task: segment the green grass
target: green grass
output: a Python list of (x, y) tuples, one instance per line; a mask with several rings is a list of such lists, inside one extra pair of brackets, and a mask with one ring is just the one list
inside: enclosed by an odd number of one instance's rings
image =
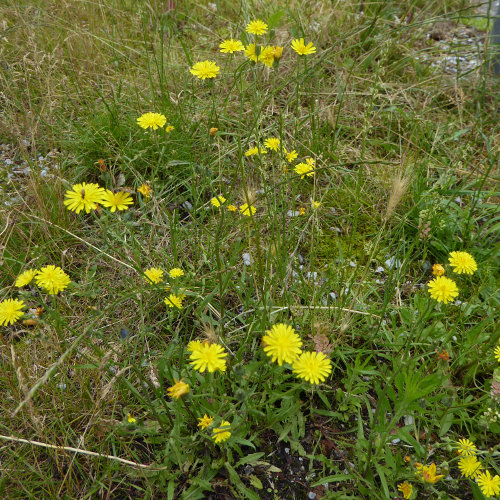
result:
[[(475, 441), (483, 467), (498, 475), (500, 421), (484, 413), (499, 410), (495, 381), (499, 371), (493, 351), (498, 344), (498, 159), (499, 81), (482, 66), (465, 74), (446, 74), (426, 63), (442, 55), (426, 36), (437, 22), (456, 23), (475, 14), (462, 1), (228, 2), (170, 2), (10, 0), (0, 10), (2, 20), (0, 143), (9, 144), (13, 164), (31, 166), (30, 175), (8, 175), (13, 169), (0, 158), (1, 298), (21, 298), (30, 309), (18, 323), (1, 327), (3, 417), (0, 425), (1, 493), (4, 498), (308, 498), (397, 498), (397, 486), (408, 480), (418, 498), (485, 498), (477, 485), (459, 473), (456, 441), (465, 438)], [(328, 349), (333, 373), (317, 387), (296, 378), (288, 365), (272, 365), (262, 349), (262, 335), (280, 321), (295, 327), (307, 350)], [(252, 43), (243, 27), (256, 16), (267, 21), (272, 29), (263, 43), (285, 46), (282, 60), (269, 69), (242, 56), (218, 53), (218, 43), (231, 36)], [(96, 182), (108, 189), (131, 191), (135, 203), (128, 211), (69, 212), (63, 204), (64, 192), (79, 182)], [(479, 266), (472, 276), (445, 273), (459, 286), (459, 302), (438, 305), (427, 293), (433, 263), (447, 264), (449, 251), (471, 252)], [(33, 284), (18, 290), (13, 283), (21, 271), (52, 264), (62, 267), (73, 281), (64, 292), (52, 297)], [(197, 339), (220, 343), (228, 352), (226, 373), (200, 374), (189, 365), (188, 342)], [(275, 152), (246, 158), (244, 151), (272, 136), (300, 156), (290, 165)], [(231, 438), (219, 446), (196, 423), (205, 414), (231, 422)], [(143, 131), (135, 119), (146, 111), (163, 112), (174, 131)], [(183, 268), (185, 276), (156, 285), (147, 284), (141, 273), (151, 267)], [(214, 81), (201, 82), (188, 72), (193, 63), (214, 59), (222, 69)], [(416, 476), (415, 463), (435, 464), (444, 478), (432, 485)], [(289, 45), (296, 36), (315, 43), (317, 54), (298, 58)], [(315, 176), (302, 179), (294, 171), (295, 164), (308, 158), (316, 159)], [(191, 386), (189, 394), (172, 401), (165, 390), (181, 378)], [(166, 282), (174, 294), (186, 294), (182, 310), (165, 306)], [(251, 203), (258, 209), (252, 218), (226, 208)], [(145, 182), (154, 189), (149, 201), (135, 190)], [(219, 209), (209, 201), (220, 194), (228, 201)]]

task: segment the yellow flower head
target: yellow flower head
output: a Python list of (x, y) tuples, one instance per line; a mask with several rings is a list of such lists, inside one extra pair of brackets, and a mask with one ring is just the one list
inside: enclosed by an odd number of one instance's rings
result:
[(434, 484), (445, 476), (443, 475), (436, 475), (436, 466), (434, 462), (429, 466), (423, 466), (419, 469), (417, 474), (422, 478), (422, 480), (430, 484)]
[(146, 199), (149, 199), (153, 190), (152, 189), (148, 184), (143, 184), (137, 188), (137, 191), (141, 193)]
[(214, 137), (218, 131), (218, 128), (214, 127), (211, 127), (209, 130), (209, 135), (212, 137)]
[(309, 382), (312, 384), (318, 384), (326, 380), (327, 376), (331, 373), (332, 369), (331, 361), (321, 352), (302, 352), (294, 362), (292, 366), (293, 371), (296, 376)]
[(156, 268), (149, 268), (144, 271), (145, 278), (146, 276), (147, 281), (156, 284), (158, 284), (163, 281), (163, 276), (164, 272), (162, 269)]
[(291, 45), (293, 50), (298, 54), (301, 55), (308, 55), (312, 54), (316, 52), (316, 47), (312, 44), (314, 43), (310, 42), (306, 45), (303, 38), (299, 38), (301, 39), (297, 39), (293, 40)]
[(267, 46), (262, 48), (258, 57), (258, 61), (265, 65), (271, 68), (274, 62), (274, 48), (271, 46)]
[(264, 141), (264, 146), (269, 149), (275, 151), (279, 151), (280, 145), (280, 138), (270, 137)]
[(223, 358), (227, 357), (227, 353), (223, 347), (218, 344), (215, 344), (208, 342), (201, 344), (197, 349), (193, 350), (190, 356), (191, 362), (195, 370), (199, 371), (201, 373), (205, 372), (208, 368), (208, 372), (214, 372), (218, 370), (225, 372), (226, 370), (226, 360)]
[(178, 399), (182, 396), (188, 393), (190, 389), (189, 385), (183, 382), (183, 378), (179, 381), (178, 381), (174, 379), (175, 384), (167, 389), (168, 394), (171, 398)]
[(262, 340), (264, 348), (264, 352), (275, 362), (281, 367), (284, 362), (287, 363), (292, 364), (301, 353), (302, 342), (299, 336), (291, 326), (281, 323), (272, 326), (271, 329), (266, 331), (267, 335), (264, 336)]
[(482, 468), (482, 464), (478, 460), (476, 456), (464, 456), (460, 458), (458, 465), (461, 474), (467, 478), (474, 478), (478, 476), (481, 472)]
[(213, 197), (210, 201), (211, 204), (215, 207), (219, 207), (226, 202), (226, 198), (220, 195), (216, 197)]
[(202, 342), (198, 340), (193, 340), (195, 341), (190, 341), (188, 344), (187, 349), (189, 352), (193, 352), (200, 349), (202, 345)]
[(169, 275), (170, 277), (175, 279), (175, 278), (183, 276), (185, 274), (183, 270), (179, 268), (174, 268), (169, 271)]
[(242, 214), (242, 215), (249, 216), (249, 217), (254, 215), (256, 213), (256, 209), (253, 205), (249, 205), (246, 203), (239, 207), (239, 209)]
[(476, 481), (482, 492), (486, 497), (492, 497), (496, 496), (500, 494), (500, 476), (496, 475), (492, 477), (489, 471), (487, 469), (484, 473), (480, 473), (476, 478)]
[(444, 267), (440, 264), (434, 264), (432, 267), (432, 273), (433, 275), (438, 277), (441, 276), (445, 274), (445, 270)]
[(267, 33), (268, 27), (266, 23), (261, 20), (257, 19), (252, 21), (247, 25), (245, 29), (247, 33), (253, 34), (259, 36)]
[(191, 74), (192, 74), (199, 78), (204, 80), (208, 78), (216, 78), (220, 70), (220, 69), (215, 62), (206, 60), (208, 61), (197, 62), (190, 70)]
[(472, 255), (466, 252), (456, 251), (450, 253), (449, 262), (454, 272), (460, 274), (464, 274), (463, 273), (472, 275), (476, 271), (478, 267), (476, 262)]
[(274, 59), (278, 61), (282, 58), (283, 52), (283, 47), (281, 46), (275, 46), (273, 47), (274, 55)]
[(232, 53), (245, 50), (245, 48), (242, 42), (238, 40), (230, 39), (224, 41), (219, 45), (220, 49), (220, 52), (225, 53)]
[(457, 452), (461, 455), (466, 456), (472, 456), (476, 455), (477, 449), (476, 445), (471, 441), (468, 439), (460, 439), (458, 442)]
[(216, 444), (220, 443), (225, 441), (231, 436), (230, 427), (231, 424), (227, 421), (222, 421), (219, 428), (214, 428), (212, 432), (213, 432), (212, 438), (213, 438)]
[(285, 154), (288, 162), (289, 163), (293, 162), (298, 157), (298, 153), (294, 150), (293, 150), (289, 152), (285, 149), (284, 150)]
[(169, 133), (170, 132), (174, 130), (176, 128), (172, 125), (168, 125), (165, 129), (165, 132)]
[(313, 162), (299, 163), (296, 165), (294, 169), (297, 174), (301, 176), (301, 180), (305, 178), (305, 176), (310, 177), (314, 175), (315, 166), (314, 163), (314, 159)]
[(231, 204), (227, 206), (227, 209), (232, 212), (236, 212), (238, 210), (236, 206)]
[(136, 422), (136, 418), (134, 418), (129, 412), (127, 415), (127, 419), (128, 423), (134, 423)]
[(169, 296), (164, 299), (164, 302), (168, 307), (173, 308), (182, 309), (182, 303), (185, 297), (185, 295), (181, 295), (171, 294)]
[(264, 148), (263, 148), (254, 147), (249, 149), (244, 153), (246, 157), (252, 156), (258, 154), (266, 154), (268, 153), (266, 149)]
[(0, 325), (3, 326), (7, 325), (12, 324), (18, 320), (23, 314), (22, 309), (26, 307), (23, 301), (18, 299), (6, 299), (0, 303)]
[(312, 205), (313, 209), (316, 209), (320, 207), (322, 203), (317, 201), (312, 201)]
[(257, 62), (256, 45), (257, 44), (249, 44), (245, 49), (245, 56), (249, 58), (251, 60), (255, 62)]
[(149, 112), (144, 114), (137, 118), (137, 122), (140, 127), (144, 129), (151, 128), (155, 130), (164, 126), (166, 122), (166, 117), (162, 114)]
[(199, 427), (203, 430), (210, 426), (214, 420), (213, 417), (209, 416), (206, 414), (204, 414), (204, 416), (200, 418), (198, 418), (198, 422), (200, 422), (196, 425)]
[(451, 301), (458, 296), (458, 288), (455, 282), (448, 278), (443, 276), (439, 276), (432, 280), (428, 283), (428, 287), (429, 291), (431, 297), (439, 302), (443, 302), (446, 304)]
[(123, 210), (127, 210), (129, 205), (133, 204), (133, 199), (129, 193), (125, 192), (120, 192), (114, 193), (110, 190), (106, 190), (102, 197), (101, 204), (106, 207), (109, 207), (111, 212), (113, 213), (117, 210), (121, 211)]
[(28, 269), (18, 276), (15, 282), (15, 286), (19, 288), (21, 288), (29, 284), (33, 279), (38, 271), (34, 269)]
[(500, 363), (500, 346), (497, 346), (494, 350), (494, 355), (498, 362)]
[(413, 490), (413, 486), (407, 482), (406, 481), (398, 485), (397, 489), (402, 493), (405, 500), (411, 499), (411, 495)]
[(71, 281), (68, 275), (59, 267), (52, 265), (47, 265), (39, 270), (35, 276), (35, 280), (38, 286), (45, 289), (49, 294), (54, 295), (58, 294), (58, 292), (64, 290)]
[(73, 185), (71, 190), (66, 191), (64, 203), (68, 210), (75, 211), (78, 215), (83, 209), (87, 213), (97, 208), (97, 204), (101, 203), (103, 194), (106, 191), (97, 184), (93, 183), (87, 183), (82, 183)]

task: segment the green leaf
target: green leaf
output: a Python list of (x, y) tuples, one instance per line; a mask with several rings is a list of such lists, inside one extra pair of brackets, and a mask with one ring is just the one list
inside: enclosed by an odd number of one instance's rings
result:
[(279, 22), (285, 13), (285, 11), (283, 10), (278, 10), (272, 15), (270, 17), (267, 22), (269, 29), (273, 29), (277, 27), (279, 23)]
[(311, 487), (314, 487), (322, 485), (336, 482), (340, 482), (344, 481), (353, 480), (353, 476), (346, 474), (337, 474), (335, 475), (327, 476), (311, 484)]

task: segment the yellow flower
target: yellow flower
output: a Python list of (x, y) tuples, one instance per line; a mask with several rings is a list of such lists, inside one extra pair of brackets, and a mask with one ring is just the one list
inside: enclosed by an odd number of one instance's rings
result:
[(246, 157), (247, 157), (258, 154), (267, 154), (267, 150), (264, 148), (263, 148), (254, 147), (249, 149), (244, 153)]
[(143, 184), (137, 188), (137, 191), (141, 193), (146, 199), (149, 199), (153, 190), (152, 189), (148, 184)]
[(185, 297), (185, 295), (181, 295), (171, 294), (169, 296), (164, 299), (164, 303), (171, 308), (175, 308), (182, 309), (182, 303)]
[(106, 207), (109, 207), (111, 212), (113, 213), (117, 210), (121, 211), (123, 210), (127, 210), (129, 205), (133, 204), (133, 199), (129, 193), (125, 192), (120, 192), (114, 193), (110, 190), (106, 190), (102, 197), (101, 204)]
[(476, 271), (478, 267), (476, 262), (472, 255), (466, 252), (455, 251), (450, 253), (449, 262), (455, 273), (461, 274), (463, 273), (472, 275)]
[(431, 297), (439, 302), (443, 302), (446, 304), (451, 301), (458, 296), (458, 289), (456, 283), (447, 277), (441, 276), (442, 277), (437, 277), (429, 282), (428, 285), (429, 292)]
[(496, 474), (493, 478), (488, 470), (483, 473), (480, 473), (476, 479), (476, 481), (482, 492), (486, 497), (491, 497), (496, 496), (500, 494), (500, 477)]
[(134, 418), (129, 412), (127, 415), (127, 419), (128, 423), (134, 423), (136, 422), (136, 418)]
[(432, 274), (435, 276), (439, 277), (445, 274), (445, 271), (444, 267), (440, 264), (434, 264), (432, 268)]
[(445, 476), (443, 475), (436, 475), (436, 467), (435, 463), (433, 463), (429, 466), (423, 466), (419, 469), (418, 473), (424, 481), (430, 484), (434, 484), (442, 478)]
[(458, 442), (458, 447), (457, 451), (460, 455), (467, 456), (472, 456), (476, 455), (477, 449), (476, 445), (471, 441), (467, 439), (460, 439)]
[(193, 340), (195, 341), (190, 341), (188, 344), (187, 349), (189, 352), (193, 352), (200, 349), (202, 345), (202, 342), (198, 340)]
[(498, 346), (494, 349), (494, 353), (495, 357), (500, 364), (500, 346)]
[(402, 492), (404, 499), (408, 500), (409, 498), (410, 500), (413, 489), (413, 486), (407, 482), (406, 481), (398, 485), (397, 490), (398, 488), (398, 491)]
[(210, 200), (210, 202), (214, 207), (219, 207), (226, 202), (226, 201), (225, 197), (218, 195), (220, 196), (214, 197)]
[(68, 275), (59, 267), (52, 265), (47, 265), (39, 270), (35, 276), (35, 280), (38, 286), (45, 289), (50, 295), (57, 295), (59, 291), (64, 290), (71, 281)]
[(282, 58), (283, 52), (283, 47), (281, 46), (275, 46), (273, 47), (274, 55), (274, 59), (278, 61)]
[(327, 376), (331, 373), (332, 369), (331, 361), (321, 352), (302, 352), (292, 365), (292, 369), (296, 376), (309, 382), (312, 384), (318, 384), (326, 380)]
[(285, 154), (288, 162), (289, 163), (293, 162), (298, 156), (298, 153), (294, 150), (293, 150), (289, 152), (288, 153), (286, 149), (284, 149)]
[(222, 421), (219, 428), (214, 428), (212, 432), (213, 432), (212, 438), (213, 438), (216, 444), (220, 443), (225, 441), (231, 436), (230, 427), (231, 424), (227, 421)]
[(173, 131), (175, 127), (172, 125), (170, 125), (165, 128), (165, 132), (169, 133), (169, 132)]
[(190, 389), (189, 385), (183, 382), (183, 378), (179, 381), (178, 381), (174, 379), (175, 384), (167, 389), (167, 392), (169, 396), (175, 399), (179, 399), (182, 396), (188, 393)]
[(227, 206), (227, 209), (232, 212), (236, 212), (238, 210), (236, 206), (231, 204)]
[(279, 150), (280, 146), (280, 138), (270, 137), (264, 141), (264, 146), (269, 149), (277, 152)]
[(301, 351), (302, 342), (299, 336), (291, 326), (281, 323), (272, 326), (270, 330), (266, 330), (267, 335), (263, 336), (262, 342), (264, 347), (264, 351), (267, 356), (271, 357), (272, 362), (277, 362), (280, 367), (284, 362), (290, 364), (294, 362), (297, 357), (301, 354), (302, 350)]
[(467, 478), (473, 478), (477, 477), (481, 473), (482, 465), (478, 460), (476, 456), (464, 456), (460, 458), (458, 466), (460, 470), (461, 474)]
[(310, 177), (314, 175), (315, 165), (315, 160), (311, 158), (307, 158), (305, 163), (298, 163), (295, 167), (294, 169), (297, 174), (301, 176), (301, 180), (302, 179), (306, 176)]
[(316, 52), (316, 49), (312, 42), (309, 42), (306, 46), (303, 38), (299, 38), (301, 39), (297, 39), (293, 40), (291, 45), (293, 50), (298, 54), (301, 55), (308, 55), (312, 54)]
[(84, 209), (87, 214), (93, 209), (97, 209), (97, 203), (101, 203), (104, 192), (104, 189), (97, 184), (93, 183), (87, 183), (82, 183), (73, 185), (71, 190), (66, 191), (64, 203), (68, 210), (74, 211), (78, 214)]
[(219, 129), (215, 127), (211, 127), (209, 130), (209, 134), (211, 137), (215, 136), (218, 130)]
[(244, 215), (249, 217), (255, 214), (256, 213), (256, 209), (253, 205), (249, 205), (246, 203), (239, 207), (240, 212)]
[(257, 19), (252, 21), (247, 25), (245, 29), (247, 33), (253, 34), (259, 36), (267, 33), (268, 27), (266, 23), (261, 20)]
[(137, 120), (138, 125), (144, 129), (151, 128), (155, 130), (164, 126), (166, 122), (166, 118), (163, 114), (157, 113), (148, 112), (140, 116)]
[(34, 269), (28, 269), (18, 276), (15, 282), (15, 286), (19, 288), (21, 288), (29, 284), (33, 279), (38, 271)]
[(313, 209), (316, 209), (320, 207), (322, 203), (317, 201), (312, 201), (312, 205)]
[(163, 281), (163, 277), (164, 271), (158, 268), (149, 268), (144, 271), (145, 278), (146, 277), (149, 282), (156, 284), (158, 284)]
[(190, 70), (191, 73), (199, 78), (204, 80), (208, 78), (213, 78), (217, 77), (218, 73), (219, 73), (220, 69), (215, 62), (206, 60), (208, 61), (197, 62)]
[(206, 414), (204, 414), (204, 416), (200, 418), (198, 418), (199, 423), (196, 425), (199, 427), (203, 430), (210, 426), (212, 423), (214, 419)]
[(194, 369), (202, 373), (207, 370), (212, 373), (218, 370), (225, 372), (226, 370), (226, 361), (224, 358), (228, 356), (223, 347), (218, 344), (213, 344), (209, 342), (204, 342), (197, 349), (193, 350), (190, 356), (191, 362), (189, 363), (193, 365)]
[(262, 48), (258, 57), (258, 61), (265, 65), (271, 68), (274, 62), (274, 48), (270, 46), (267, 46)]
[(230, 39), (223, 41), (219, 46), (221, 50), (220, 51), (220, 52), (225, 53), (232, 53), (245, 50), (245, 48), (241, 41), (232, 39)]
[(179, 268), (174, 268), (169, 271), (169, 275), (170, 277), (175, 279), (175, 278), (183, 276), (185, 274), (183, 270)]
[(0, 325), (2, 326), (12, 324), (18, 320), (23, 315), (22, 308), (26, 307), (23, 301), (18, 299), (6, 299), (0, 303)]
[(254, 62), (257, 62), (256, 45), (257, 44), (249, 44), (245, 49), (244, 55)]

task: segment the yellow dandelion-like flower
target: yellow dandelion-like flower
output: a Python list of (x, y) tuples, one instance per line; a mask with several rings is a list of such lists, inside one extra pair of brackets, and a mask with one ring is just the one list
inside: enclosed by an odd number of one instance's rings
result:
[(148, 112), (140, 116), (137, 120), (138, 125), (144, 129), (153, 128), (151, 129), (155, 130), (164, 126), (166, 122), (166, 118), (163, 114), (157, 113)]
[(196, 62), (190, 70), (191, 73), (199, 78), (204, 80), (208, 78), (216, 78), (220, 70), (220, 69), (215, 62), (206, 60), (208, 61)]
[(235, 212), (239, 209), (234, 205), (231, 204), (227, 206), (227, 209), (231, 212)]
[(464, 274), (463, 273), (472, 275), (478, 268), (477, 264), (473, 256), (466, 252), (456, 251), (450, 253), (449, 258), (449, 262), (454, 272), (460, 274)]
[(246, 26), (245, 31), (248, 33), (253, 34), (259, 36), (267, 33), (268, 27), (266, 23), (261, 20), (257, 19), (252, 21)]
[(264, 347), (264, 351), (267, 356), (271, 357), (272, 362), (277, 362), (280, 367), (284, 363), (292, 364), (301, 353), (302, 341), (292, 326), (281, 323), (272, 326), (270, 330), (266, 330), (267, 335), (263, 336), (262, 342)]
[(312, 201), (312, 205), (313, 209), (317, 209), (323, 204), (320, 202), (316, 201)]
[(437, 277), (429, 282), (428, 285), (429, 292), (431, 297), (439, 302), (443, 302), (446, 304), (451, 301), (458, 296), (458, 288), (455, 282), (448, 278), (443, 276)]
[(274, 55), (274, 59), (278, 61), (282, 58), (283, 52), (283, 47), (281, 46), (275, 46), (273, 47)]
[(220, 52), (225, 53), (231, 53), (231, 54), (235, 52), (244, 51), (245, 49), (244, 45), (243, 44), (240, 40), (229, 39), (224, 41), (219, 45), (220, 49)]
[(246, 203), (239, 207), (240, 212), (244, 215), (249, 217), (252, 216), (256, 213), (256, 209), (253, 205), (249, 205)]
[(297, 359), (293, 362), (292, 369), (296, 376), (309, 382), (312, 384), (318, 384), (326, 380), (327, 376), (331, 373), (332, 369), (331, 361), (321, 352), (302, 352)]
[(486, 497), (492, 497), (496, 496), (500, 494), (500, 476), (496, 475), (492, 477), (489, 471), (487, 470), (483, 473), (481, 473), (477, 476), (476, 481), (482, 492)]
[(457, 452), (461, 455), (466, 456), (472, 456), (476, 455), (477, 451), (477, 447), (476, 446), (473, 442), (468, 439), (460, 439), (458, 442)]
[(22, 309), (26, 307), (24, 301), (17, 299), (6, 299), (0, 303), (0, 325), (3, 326), (7, 325), (12, 324), (18, 320), (23, 314)]
[(137, 191), (141, 193), (146, 199), (149, 199), (153, 190), (152, 189), (148, 184), (143, 184), (137, 188)]
[(165, 132), (169, 133), (170, 132), (174, 130), (176, 128), (172, 125), (168, 125), (165, 129)]
[(212, 373), (218, 370), (225, 372), (226, 370), (226, 358), (228, 354), (221, 345), (208, 342), (204, 342), (196, 349), (191, 352), (190, 356), (191, 362), (189, 363), (193, 365), (194, 369), (202, 373), (207, 370)]
[(231, 424), (227, 421), (222, 421), (219, 428), (214, 428), (212, 432), (213, 432), (212, 438), (213, 438), (216, 444), (220, 443), (225, 441), (231, 436), (230, 427)]
[(497, 346), (494, 350), (494, 355), (498, 362), (500, 363), (500, 346)]
[(174, 379), (175, 384), (168, 388), (167, 387), (167, 392), (170, 397), (176, 399), (178, 399), (189, 392), (190, 391), (190, 387), (188, 384), (184, 383), (182, 378), (180, 381), (178, 381)]
[(295, 167), (294, 169), (297, 174), (301, 176), (301, 179), (303, 179), (307, 176), (308, 177), (310, 177), (314, 175), (315, 166), (314, 163), (309, 163), (305, 162), (307, 163), (298, 163)]
[(246, 57), (255, 62), (257, 62), (258, 59), (256, 51), (256, 44), (249, 44), (249, 45), (245, 47), (245, 51), (244, 53)]
[(66, 191), (64, 203), (68, 210), (76, 212), (78, 215), (83, 209), (87, 213), (97, 208), (97, 204), (101, 203), (103, 194), (106, 191), (97, 184), (93, 183), (87, 183), (82, 183), (73, 185), (71, 190)]
[(418, 474), (422, 479), (424, 481), (430, 484), (434, 484), (445, 476), (443, 475), (436, 475), (436, 466), (434, 462), (429, 466), (423, 466), (418, 470)]
[(262, 148), (254, 147), (249, 149), (244, 153), (246, 157), (247, 157), (259, 154), (266, 154), (268, 153), (266, 149)]
[(219, 207), (226, 202), (226, 198), (220, 195), (216, 197), (213, 197), (210, 201), (210, 202), (213, 206), (218, 208)]
[(271, 46), (267, 46), (262, 48), (258, 57), (258, 61), (265, 65), (271, 68), (274, 62), (274, 48)]
[(64, 290), (71, 281), (69, 276), (59, 267), (52, 265), (47, 265), (39, 270), (35, 276), (35, 280), (38, 286), (46, 290), (49, 294), (54, 295), (58, 294), (58, 292)]
[(437, 277), (442, 276), (445, 274), (445, 270), (443, 266), (440, 264), (434, 264), (432, 267), (432, 274)]
[(153, 284), (158, 284), (163, 281), (163, 277), (164, 271), (161, 269), (152, 267), (152, 268), (145, 269), (144, 274), (148, 282), (155, 283)]
[(303, 38), (299, 38), (301, 39), (296, 39), (292, 41), (291, 47), (297, 54), (302, 55), (308, 55), (312, 54), (316, 52), (316, 47), (312, 44), (314, 43), (310, 42), (306, 45)]
[(202, 429), (200, 430), (203, 430), (210, 426), (214, 420), (213, 417), (209, 416), (206, 414), (204, 414), (204, 416), (200, 418), (198, 418), (198, 422), (200, 422), (196, 425)]
[(298, 153), (294, 150), (288, 152), (285, 148), (284, 151), (288, 163), (292, 163), (298, 157)]
[(170, 277), (175, 279), (176, 278), (183, 276), (185, 274), (183, 270), (179, 268), (173, 268), (168, 273)]
[(194, 340), (189, 342), (187, 348), (188, 352), (193, 352), (200, 349), (202, 345), (202, 342), (198, 340)]
[(114, 193), (110, 190), (106, 190), (102, 197), (101, 204), (106, 207), (109, 207), (111, 212), (113, 213), (117, 210), (121, 211), (123, 210), (127, 210), (129, 205), (133, 204), (133, 199), (129, 193), (125, 192), (120, 192)]
[(478, 476), (481, 472), (482, 468), (482, 464), (478, 460), (476, 456), (464, 456), (460, 458), (458, 465), (461, 474), (467, 478), (474, 478)]
[(29, 284), (33, 279), (38, 271), (35, 269), (28, 269), (18, 276), (15, 282), (15, 286), (19, 288), (21, 288)]
[(270, 137), (264, 141), (264, 146), (269, 149), (275, 151), (279, 151), (280, 145), (280, 138)]
[(182, 309), (182, 303), (185, 297), (185, 295), (181, 295), (171, 294), (169, 296), (164, 299), (164, 302), (168, 307), (173, 308)]
[(413, 487), (411, 484), (405, 481), (397, 486), (398, 491), (400, 491), (403, 495), (404, 499), (407, 500), (411, 498)]
[(128, 423), (136, 423), (136, 418), (134, 418), (129, 412), (127, 415), (127, 419)]

